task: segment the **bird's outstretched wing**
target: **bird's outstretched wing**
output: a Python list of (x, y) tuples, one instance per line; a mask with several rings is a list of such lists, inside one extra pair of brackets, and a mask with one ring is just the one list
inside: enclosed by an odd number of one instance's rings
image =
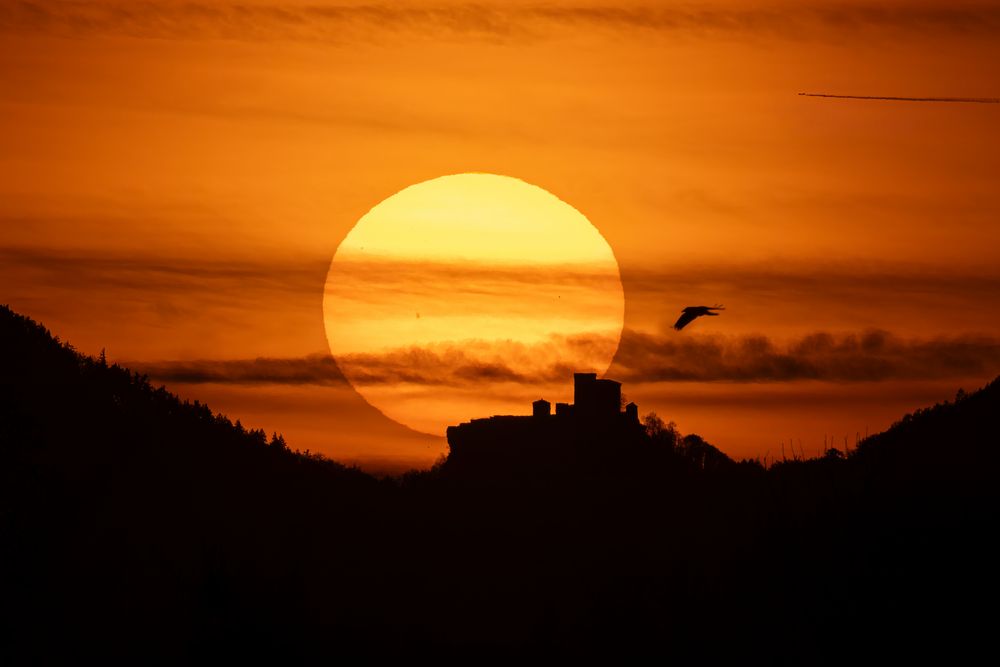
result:
[(691, 306), (684, 308), (680, 317), (674, 325), (674, 330), (681, 330), (688, 324), (697, 318), (705, 315), (714, 316), (718, 316), (718, 313), (713, 311), (724, 310), (724, 307), (720, 305), (714, 306)]
[(675, 330), (680, 330), (699, 316), (699, 314), (695, 312), (690, 308), (685, 308), (682, 314), (673, 326)]

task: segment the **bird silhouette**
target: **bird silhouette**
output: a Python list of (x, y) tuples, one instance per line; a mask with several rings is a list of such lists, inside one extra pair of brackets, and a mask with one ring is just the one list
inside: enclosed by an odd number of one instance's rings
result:
[(690, 306), (683, 309), (682, 314), (673, 326), (675, 330), (680, 330), (697, 318), (703, 316), (718, 316), (719, 313), (712, 311), (724, 310), (723, 305), (710, 306)]

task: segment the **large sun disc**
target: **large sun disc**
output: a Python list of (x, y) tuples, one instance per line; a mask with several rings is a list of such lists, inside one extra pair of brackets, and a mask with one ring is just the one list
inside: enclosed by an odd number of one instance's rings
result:
[(328, 274), (324, 298), (324, 318), (329, 348), (347, 378), (366, 400), (394, 420), (421, 431), (443, 436), (445, 426), (479, 416), (528, 412), (530, 400), (544, 395), (551, 400), (568, 400), (573, 370), (605, 372), (617, 348), (623, 323), (624, 299), (617, 262), (605, 239), (580, 212), (547, 191), (514, 178), (488, 174), (459, 174), (432, 179), (409, 187), (385, 199), (362, 217), (337, 249)]

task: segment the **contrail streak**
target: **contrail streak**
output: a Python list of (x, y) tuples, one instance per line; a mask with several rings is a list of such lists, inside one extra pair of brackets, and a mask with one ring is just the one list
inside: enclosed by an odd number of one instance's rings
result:
[(885, 96), (840, 95), (836, 94), (813, 93), (799, 92), (799, 96), (841, 99), (890, 101), (921, 102), (958, 103), (1000, 104), (1000, 98), (974, 98), (952, 97), (907, 97)]

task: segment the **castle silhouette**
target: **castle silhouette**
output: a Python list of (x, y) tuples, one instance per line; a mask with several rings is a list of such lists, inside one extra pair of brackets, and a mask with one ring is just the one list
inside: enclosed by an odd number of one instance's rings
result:
[(532, 415), (499, 415), (475, 419), (448, 428), (446, 432), (451, 462), (460, 463), (476, 460), (494, 464), (526, 455), (536, 460), (540, 456), (571, 453), (590, 444), (616, 442), (641, 438), (644, 431), (638, 415), (638, 407), (633, 401), (622, 407), (621, 383), (610, 379), (598, 379), (596, 373), (574, 373), (574, 403), (556, 403), (554, 414), (550, 402), (542, 398), (532, 402)]

